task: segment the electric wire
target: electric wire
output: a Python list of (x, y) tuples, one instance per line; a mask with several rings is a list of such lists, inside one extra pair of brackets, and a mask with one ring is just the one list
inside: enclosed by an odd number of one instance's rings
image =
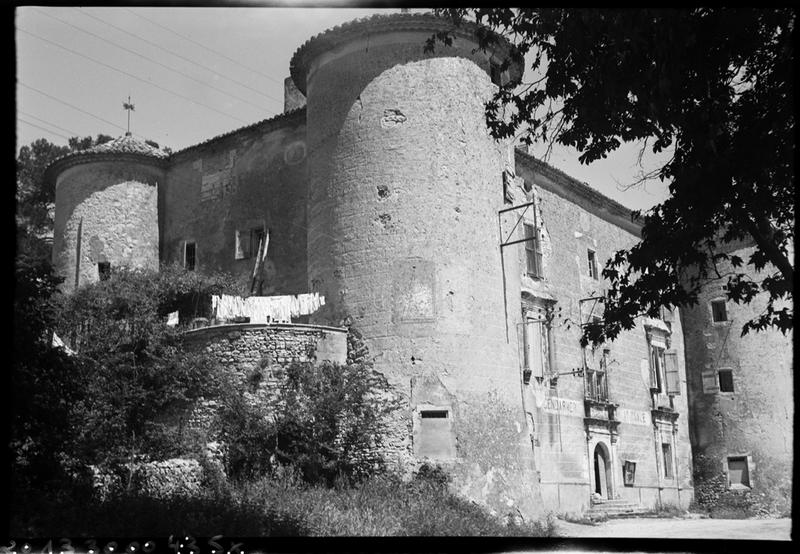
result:
[(89, 17), (98, 21), (119, 31), (135, 38), (196, 66), (215, 75), (219, 76), (282, 105), (283, 101), (246, 84), (234, 78), (218, 72), (195, 61), (182, 55), (168, 49), (156, 43), (139, 36), (107, 21), (78, 8), (73, 8), (83, 15)]
[(74, 135), (75, 136), (79, 136), (80, 134), (73, 131), (57, 125), (53, 123), (46, 120), (25, 112), (21, 110), (18, 110), (18, 113), (30, 118), (32, 118), (40, 122), (50, 126)]
[(71, 138), (66, 136), (62, 134), (51, 130), (44, 127), (31, 122), (25, 120), (21, 118), (16, 118), (19, 122), (39, 129), (44, 131), (50, 134), (61, 137), (68, 140)]
[(96, 119), (120, 129), (124, 131), (127, 128), (91, 113), (79, 107), (69, 103), (36, 88), (21, 82), (22, 81), (16, 81), (21, 85), (38, 93), (87, 115), (88, 115)]
[(16, 27), (17, 30), (41, 40), (80, 57), (87, 59), (112, 70), (123, 74), (169, 93), (220, 114), (248, 125), (249, 122), (238, 117), (227, 113), (197, 101), (193, 99), (162, 86), (117, 68), (76, 51), (24, 29)]
[(124, 10), (173, 34), (223, 58), (247, 70), (262, 76), (278, 84), (282, 85), (283, 83), (270, 76), (255, 69), (242, 64), (238, 61), (210, 48), (203, 44), (179, 33), (174, 30), (133, 11), (127, 8), (123, 8)]
[(98, 35), (43, 11), (37, 11), (37, 12), (94, 37), (105, 42), (157, 65), (207, 87), (254, 107), (259, 110), (263, 110), (264, 106), (253, 103), (248, 100), (233, 94), (207, 82), (196, 78), (175, 68), (169, 66), (140, 53)]

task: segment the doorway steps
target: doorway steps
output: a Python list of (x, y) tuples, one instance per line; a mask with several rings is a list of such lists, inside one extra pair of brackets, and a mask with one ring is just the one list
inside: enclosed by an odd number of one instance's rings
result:
[(590, 509), (584, 514), (590, 518), (595, 518), (606, 517), (610, 519), (616, 518), (637, 517), (643, 517), (651, 512), (635, 502), (623, 499), (616, 499), (606, 500), (592, 499)]

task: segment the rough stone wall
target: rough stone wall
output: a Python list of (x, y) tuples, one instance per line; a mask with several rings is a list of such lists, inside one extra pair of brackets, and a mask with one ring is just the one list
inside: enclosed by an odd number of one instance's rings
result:
[[(767, 331), (741, 336), (741, 328), (745, 322), (763, 311), (767, 301), (759, 296), (748, 306), (726, 301), (727, 321), (713, 322), (710, 301), (725, 298), (724, 280), (720, 279), (706, 285), (696, 306), (683, 312), (690, 389), (692, 440), (696, 457), (702, 457), (702, 472), (710, 480), (715, 476), (724, 476), (720, 481), (721, 488), (727, 487), (726, 464), (727, 456), (751, 456), (750, 479), (754, 492), (767, 494), (778, 509), (787, 508), (791, 501), (793, 446), (793, 334), (782, 335), (779, 331)], [(732, 369), (734, 392), (718, 392), (718, 369)], [(734, 251), (746, 261), (754, 250), (751, 246)], [(776, 270), (769, 266), (760, 274), (751, 274), (755, 281)], [(723, 275), (732, 270), (727, 261), (718, 268)], [(704, 372), (707, 379), (704, 393)]]
[(261, 370), (263, 379), (258, 379), (266, 389), (277, 384), (282, 375), (283, 368), (294, 362), (319, 361), (327, 360), (342, 364), (347, 360), (346, 330), (336, 328), (299, 324), (264, 325), (246, 324), (234, 324), (207, 327), (185, 332), (184, 343), (189, 348), (201, 348), (231, 369), (243, 379), (250, 377), (254, 371)]
[[(314, 70), (308, 84), (309, 174), (310, 179), (308, 253), (310, 289), (326, 295), (326, 309), (311, 317), (313, 322), (350, 323), (362, 333), (379, 369), (411, 403), (408, 415), (397, 420), (398, 434), (409, 431), (414, 413), (413, 382), (432, 382), (424, 377), (435, 376), (455, 402), (448, 406), (458, 457), (447, 462), (457, 489), (498, 511), (518, 508), (528, 515), (541, 510), (520, 392), (516, 358), (516, 342), (507, 338), (496, 210), (502, 206), (502, 173), (506, 148), (489, 137), (484, 118), (484, 104), (494, 89), (485, 70), (489, 63), (467, 43), (436, 58), (423, 55), (421, 46), (428, 35), (422, 32), (393, 44), (373, 37)], [(421, 462), (408, 456), (407, 464)]]
[(90, 465), (93, 476), (93, 485), (96, 496), (101, 500), (110, 499), (127, 487), (129, 482), (135, 493), (151, 498), (162, 499), (181, 497), (192, 498), (200, 492), (203, 476), (203, 469), (197, 460), (191, 459), (174, 458), (165, 461), (126, 464), (117, 471)]
[(87, 162), (67, 169), (59, 175), (56, 186), (56, 211), (55, 216), (53, 258), (56, 269), (65, 279), (63, 290), (67, 292), (74, 289), (77, 271), (78, 285), (98, 281), (98, 262), (109, 262), (112, 268), (125, 265), (157, 269), (159, 262), (159, 234), (157, 204), (157, 190), (164, 181), (163, 171), (144, 162)]
[[(678, 415), (674, 454), (677, 458), (676, 477), (669, 480), (664, 478), (661, 463), (661, 442), (674, 442), (652, 424), (647, 340), (642, 322), (610, 344), (610, 362), (607, 380), (609, 399), (618, 405), (615, 418), (620, 421), (617, 441), (595, 429), (587, 437), (584, 378), (579, 375), (562, 375), (553, 389), (545, 379), (541, 384), (534, 378), (525, 388), (526, 407), (534, 421), (533, 439), (545, 503), (562, 512), (579, 512), (588, 507), (594, 481), (592, 461), (594, 449), (599, 441), (609, 448), (612, 459), (613, 495), (653, 507), (659, 502), (687, 506), (692, 497), (691, 464), (682, 330), (676, 313), (672, 324), (671, 347), (677, 351), (681, 378), (681, 395), (674, 398), (674, 407)], [(555, 315), (551, 327), (553, 373), (566, 373), (583, 367), (583, 352), (579, 342), (581, 321), (587, 321), (590, 303), (581, 310), (580, 300), (602, 293), (607, 284), (589, 275), (587, 249), (596, 251), (599, 271), (616, 250), (630, 246), (638, 240), (634, 234), (621, 228), (612, 218), (599, 216), (590, 202), (583, 208), (576, 200), (572, 184), (534, 171), (526, 156), (518, 153), (516, 174), (529, 184), (533, 184), (538, 223), (542, 226), (543, 279), (534, 279), (519, 273), (524, 297), (554, 301)], [(624, 460), (636, 460), (635, 487), (624, 486), (622, 473)], [(506, 249), (518, 255), (519, 267), (525, 271), (524, 243)], [(517, 204), (524, 203), (524, 193), (517, 191)], [(529, 212), (524, 218), (532, 223), (534, 215)], [(510, 230), (515, 222), (510, 220), (504, 224)], [(520, 229), (515, 237), (524, 238)]]
[(159, 203), (162, 219), (162, 261), (183, 263), (184, 243), (190, 241), (196, 242), (196, 269), (205, 272), (223, 270), (236, 275), (242, 293), (249, 294), (255, 261), (256, 243), (252, 248), (253, 254), (237, 258), (237, 230), (243, 241), (249, 241), (251, 230), (264, 227), (269, 228), (269, 243), (263, 271), (263, 295), (298, 294), (307, 292), (305, 211), (306, 179), (305, 113), (301, 110), (283, 115), (175, 154), (167, 173), (167, 183), (160, 194)]

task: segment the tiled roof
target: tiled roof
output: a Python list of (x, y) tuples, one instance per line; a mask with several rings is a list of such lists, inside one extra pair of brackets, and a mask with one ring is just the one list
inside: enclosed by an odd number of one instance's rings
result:
[(144, 142), (134, 138), (130, 135), (126, 134), (111, 141), (74, 153), (76, 155), (109, 154), (113, 153), (126, 154), (134, 154), (146, 156), (150, 156), (163, 159), (168, 157), (167, 153)]
[[(433, 35), (436, 31), (449, 30), (456, 36), (475, 40), (477, 30), (480, 26), (473, 22), (464, 20), (457, 26), (449, 19), (430, 13), (394, 13), (390, 14), (377, 14), (347, 22), (315, 35), (298, 48), (290, 62), (290, 73), (295, 84), (302, 93), (306, 94), (306, 75), (309, 63), (319, 55), (355, 38), (371, 35), (381, 32), (412, 31), (427, 31)], [(521, 76), (523, 68), (519, 62), (511, 65), (512, 76)], [(502, 37), (496, 47), (500, 50), (507, 50), (510, 44)]]
[(169, 158), (169, 154), (142, 141), (134, 138), (127, 134), (110, 141), (82, 150), (69, 153), (54, 160), (46, 169), (45, 176), (46, 180), (54, 180), (58, 173), (71, 166), (94, 158), (101, 159), (112, 159), (116, 157), (150, 159), (154, 162), (161, 163)]

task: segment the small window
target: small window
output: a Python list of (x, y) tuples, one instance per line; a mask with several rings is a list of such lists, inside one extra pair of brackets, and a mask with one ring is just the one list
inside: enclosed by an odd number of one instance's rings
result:
[(191, 271), (195, 270), (196, 264), (196, 242), (186, 242), (184, 249), (184, 269)]
[(734, 392), (733, 373), (731, 369), (721, 369), (718, 371), (719, 383), (719, 392)]
[(727, 317), (726, 304), (725, 300), (715, 300), (711, 302), (712, 316), (713, 322), (722, 322), (727, 321)]
[(671, 447), (671, 443), (662, 443), (662, 450), (664, 466), (664, 477), (667, 479), (673, 479), (673, 463)]
[(490, 77), (492, 82), (499, 87), (503, 85), (502, 73), (500, 69), (500, 65), (494, 62), (490, 62)]
[(729, 488), (735, 488), (750, 487), (749, 470), (748, 458), (744, 456), (738, 457), (728, 457), (728, 484)]
[(104, 281), (110, 279), (111, 275), (111, 266), (110, 262), (98, 262), (98, 276), (100, 281)]
[(596, 252), (590, 249), (588, 251), (588, 256), (589, 276), (593, 279), (598, 280), (598, 270)]
[(625, 460), (623, 467), (623, 472), (624, 486), (630, 487), (634, 486), (635, 481), (636, 463), (635, 461)]

